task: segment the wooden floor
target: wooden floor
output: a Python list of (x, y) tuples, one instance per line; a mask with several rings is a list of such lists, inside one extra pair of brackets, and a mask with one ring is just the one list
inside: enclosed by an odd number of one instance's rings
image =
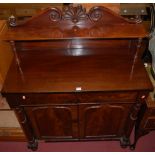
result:
[(19, 141), (26, 141), (25, 135), (24, 134), (22, 130), (20, 129), (22, 128), (16, 127), (0, 127), (0, 141), (12, 141), (16, 142)]

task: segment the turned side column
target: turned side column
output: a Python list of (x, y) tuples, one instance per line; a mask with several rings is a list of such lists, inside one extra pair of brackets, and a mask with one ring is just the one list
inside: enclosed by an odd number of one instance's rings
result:
[(17, 107), (19, 108), (15, 108), (14, 110), (20, 124), (26, 136), (28, 143), (28, 148), (34, 150), (32, 151), (37, 150), (38, 146), (38, 143), (35, 136), (31, 126), (24, 111), (23, 107)]
[(124, 129), (124, 136), (122, 137), (120, 143), (121, 141), (121, 146), (124, 147), (130, 146), (130, 135), (137, 119), (138, 119), (138, 114), (140, 110), (142, 105), (145, 103), (145, 99), (148, 95), (148, 93), (146, 92), (142, 92), (138, 94), (137, 97), (136, 103), (134, 104), (133, 105), (130, 111), (128, 118), (126, 122), (126, 125)]

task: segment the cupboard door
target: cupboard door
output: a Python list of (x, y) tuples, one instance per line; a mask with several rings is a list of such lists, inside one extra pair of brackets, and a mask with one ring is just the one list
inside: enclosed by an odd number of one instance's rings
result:
[(130, 102), (130, 104), (116, 103), (118, 104), (112, 103), (106, 103), (102, 104), (81, 104), (79, 108), (80, 116), (80, 135), (82, 139), (85, 138), (95, 138), (114, 137), (119, 137), (124, 134), (124, 127), (132, 105)]
[(77, 110), (77, 106), (75, 105), (55, 105), (51, 106), (33, 107), (25, 107), (25, 110), (29, 120), (38, 139), (56, 139), (54, 140), (63, 139), (69, 139), (76, 138), (78, 137), (78, 133)]

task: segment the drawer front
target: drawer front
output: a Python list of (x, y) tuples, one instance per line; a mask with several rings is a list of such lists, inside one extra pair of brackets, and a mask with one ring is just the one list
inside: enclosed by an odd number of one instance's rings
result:
[(72, 94), (64, 93), (62, 94), (35, 94), (25, 95), (24, 104), (35, 104), (33, 105), (40, 104), (64, 104), (71, 103), (75, 103), (77, 102), (75, 94), (70, 93)]
[(67, 93), (57, 94), (44, 94), (40, 93), (42, 94), (36, 93), (38, 94), (8, 94), (4, 96), (6, 97), (8, 102), (10, 105), (10, 107), (14, 107), (20, 105), (40, 105), (61, 104), (73, 103), (77, 103), (77, 102), (75, 94), (72, 93), (68, 94), (70, 93), (65, 94)]
[(145, 129), (151, 129), (149, 130), (154, 129), (155, 129), (155, 116), (153, 117), (148, 117), (148, 118), (144, 126)]
[(107, 101), (111, 102), (111, 101), (115, 102), (119, 101), (117, 102), (135, 102), (137, 97), (137, 92), (103, 92), (105, 93), (101, 92), (91, 92), (87, 93), (80, 93), (76, 94), (77, 96), (77, 98), (79, 103), (92, 103), (107, 102)]
[(6, 97), (8, 102), (10, 105), (10, 107), (14, 107), (20, 105), (41, 105), (60, 104), (69, 104), (74, 103), (72, 104), (85, 103), (96, 103), (113, 102), (135, 102), (137, 97), (137, 93), (135, 92), (89, 92), (85, 93), (57, 93), (53, 94), (47, 93), (41, 93), (23, 94), (25, 93), (19, 94), (6, 94), (5, 97)]

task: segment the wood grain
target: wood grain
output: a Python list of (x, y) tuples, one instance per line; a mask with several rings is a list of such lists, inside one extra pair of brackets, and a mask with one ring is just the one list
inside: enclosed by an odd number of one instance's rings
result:
[[(4, 34), (3, 39), (6, 40), (44, 40), (63, 39), (92, 38), (135, 38), (139, 37), (143, 38), (149, 36), (142, 24), (140, 19), (136, 19), (132, 20), (126, 19), (114, 12), (102, 6), (94, 7), (88, 11), (83, 7), (79, 5), (75, 7), (71, 5), (66, 7), (62, 10), (55, 8), (49, 8), (42, 11), (38, 14), (30, 19), (29, 19), (23, 23), (20, 23), (17, 27), (8, 28), (7, 34)], [(13, 19), (10, 23), (10, 25), (12, 21), (15, 22), (17, 21)], [(14, 24), (18, 25), (18, 23)], [(134, 30), (133, 28), (134, 25)]]
[(56, 141), (105, 140), (120, 140), (121, 146), (126, 147), (130, 145), (130, 135), (142, 106), (149, 93), (152, 89), (152, 85), (140, 57), (145, 49), (145, 38), (147, 34), (139, 18), (134, 20), (128, 20), (106, 8), (102, 7), (93, 7), (88, 11), (83, 7), (79, 5), (75, 6), (71, 5), (61, 10), (54, 8), (46, 9), (31, 19), (23, 23), (18, 24), (14, 18), (12, 18), (10, 26), (4, 38), (6, 41), (10, 41), (17, 57), (13, 61), (10, 68), (2, 90), (3, 95), (7, 98), (11, 108), (15, 110), (16, 114), (26, 136), (29, 148), (33, 150), (37, 149), (37, 140)]
[(20, 129), (22, 128), (8, 127), (10, 128), (6, 127), (0, 127), (0, 141), (26, 141), (25, 135), (24, 134), (22, 130)]
[[(12, 48), (11, 50), (10, 44), (2, 40), (2, 34), (5, 30), (6, 32), (6, 21), (4, 20), (0, 20), (0, 87), (3, 85), (4, 81), (10, 65), (13, 57)], [(0, 89), (1, 91), (1, 88)]]
[(20, 69), (14, 60), (12, 64), (7, 77), (3, 88), (3, 92), (10, 93), (15, 93), (46, 92), (76, 92), (76, 87), (81, 87), (82, 91), (103, 91), (144, 90), (152, 90), (152, 85), (147, 75), (142, 62), (138, 60), (134, 62), (132, 54), (129, 49), (125, 48), (119, 49), (107, 48), (109, 49), (100, 48), (102, 49), (73, 49), (65, 50), (61, 49), (41, 51), (35, 51), (33, 50), (22, 52), (19, 51), (19, 55), (21, 59)]

